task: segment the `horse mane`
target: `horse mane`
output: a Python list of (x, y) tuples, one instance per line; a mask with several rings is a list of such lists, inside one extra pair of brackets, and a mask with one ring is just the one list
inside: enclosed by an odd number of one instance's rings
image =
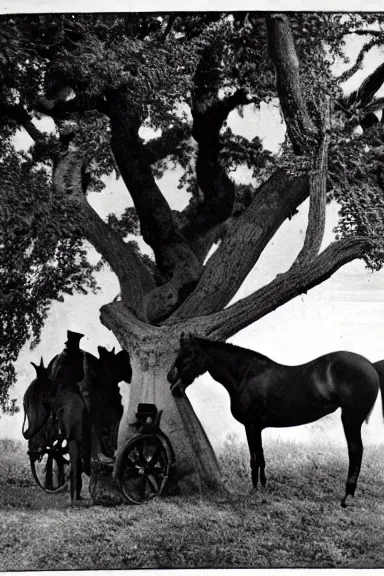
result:
[(236, 353), (237, 359), (243, 358), (246, 360), (259, 359), (257, 360), (265, 361), (276, 364), (276, 363), (268, 357), (256, 351), (242, 347), (229, 343), (201, 338), (196, 337), (197, 341), (201, 340), (202, 341), (208, 342), (212, 345), (223, 348), (223, 352), (226, 350), (231, 350)]
[(28, 387), (24, 395), (23, 402), (24, 404), (32, 402), (37, 404), (40, 403), (48, 398), (52, 384), (52, 380), (48, 377), (48, 373), (46, 378), (35, 378)]

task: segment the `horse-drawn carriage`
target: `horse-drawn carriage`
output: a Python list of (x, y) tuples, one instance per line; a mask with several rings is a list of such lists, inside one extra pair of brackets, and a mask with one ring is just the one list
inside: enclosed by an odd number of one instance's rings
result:
[(170, 477), (175, 478), (175, 456), (170, 441), (160, 429), (161, 413), (154, 404), (139, 404), (136, 415), (137, 432), (118, 452), (116, 459), (117, 433), (123, 410), (119, 388), (119, 382), (131, 383), (132, 371), (129, 355), (124, 349), (117, 353), (98, 346), (99, 358), (80, 349), (79, 344), (82, 334), (68, 331), (66, 347), (61, 354), (55, 356), (45, 368), (42, 358), (39, 366), (31, 362), (36, 371), (36, 378), (31, 382), (24, 395), (24, 412), (23, 435), (28, 441), (28, 452), (33, 476), (40, 488), (49, 493), (58, 493), (70, 487), (71, 500), (80, 498), (83, 472), (91, 476), (92, 461), (114, 469), (114, 478), (120, 486), (125, 499), (132, 503), (139, 503), (162, 493)]
[[(160, 428), (161, 413), (154, 404), (139, 404), (136, 414), (136, 420), (137, 434), (130, 438), (119, 452), (115, 462), (115, 477), (125, 499), (128, 503), (139, 504), (162, 494), (169, 480), (175, 477), (175, 455), (170, 440)], [(38, 486), (48, 493), (58, 493), (67, 489), (70, 477), (71, 467), (67, 442), (59, 427), (52, 417), (48, 423), (45, 432), (46, 445), (31, 439), (28, 452), (33, 476)]]

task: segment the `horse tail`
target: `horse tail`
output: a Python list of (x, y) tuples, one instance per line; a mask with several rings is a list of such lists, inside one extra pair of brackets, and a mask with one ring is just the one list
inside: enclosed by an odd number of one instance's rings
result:
[[(369, 424), (369, 419), (373, 410), (374, 406), (374, 404), (373, 404), (368, 413), (365, 419), (366, 424)], [(383, 409), (384, 411), (384, 406)]]
[(376, 367), (376, 371), (378, 372), (379, 380), (379, 384), (381, 395), (382, 408), (383, 420), (384, 418), (384, 361), (380, 361), (382, 362), (379, 362), (380, 366), (379, 371)]
[(25, 426), (27, 415), (27, 413), (24, 405), (24, 416), (22, 428), (22, 433), (25, 438)]
[[(384, 360), (382, 360), (375, 363), (373, 363), (373, 365), (377, 373), (379, 381), (379, 387), (381, 395), (381, 400), (382, 408), (383, 420), (384, 418)], [(368, 418), (372, 410), (371, 408), (371, 410), (367, 417), (366, 421), (368, 422)]]

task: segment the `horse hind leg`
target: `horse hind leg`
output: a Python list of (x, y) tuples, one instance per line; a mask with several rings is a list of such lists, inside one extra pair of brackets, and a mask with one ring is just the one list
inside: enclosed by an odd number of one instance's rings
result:
[(349, 496), (354, 497), (356, 487), (360, 472), (363, 453), (363, 446), (361, 436), (361, 431), (362, 419), (358, 416), (343, 411), (342, 416), (342, 421), (348, 447), (349, 462), (348, 475), (346, 485), (346, 492), (344, 497), (341, 502), (342, 507), (347, 507), (347, 500)]
[(79, 453), (76, 441), (72, 440), (68, 442), (68, 447), (70, 459), (71, 468), (70, 475), (70, 502), (72, 506), (76, 494), (77, 498), (78, 476), (79, 468), (78, 470)]
[(262, 438), (260, 429), (248, 429), (247, 427), (246, 431), (251, 460), (250, 458), (250, 462), (251, 470), (253, 487), (257, 489), (259, 476), (259, 470), (260, 472), (260, 481), (263, 488), (266, 484), (265, 467), (265, 462), (262, 444)]

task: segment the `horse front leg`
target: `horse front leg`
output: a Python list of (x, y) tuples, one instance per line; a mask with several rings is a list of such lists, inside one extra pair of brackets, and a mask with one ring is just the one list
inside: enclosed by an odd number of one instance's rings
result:
[(68, 443), (68, 448), (70, 459), (71, 468), (70, 475), (70, 502), (72, 506), (75, 496), (76, 491), (77, 493), (78, 479), (78, 469), (79, 453), (77, 443), (75, 440), (70, 440)]
[(77, 471), (76, 488), (76, 498), (77, 500), (81, 500), (82, 480), (82, 466), (79, 447), (78, 448)]
[(363, 446), (361, 438), (361, 423), (360, 418), (353, 417), (353, 415), (342, 413), (342, 421), (347, 442), (348, 448), (349, 462), (348, 475), (346, 485), (346, 493), (341, 503), (342, 507), (347, 507), (347, 499), (349, 496), (353, 497), (355, 493), (357, 483), (361, 467), (363, 452)]
[(252, 426), (246, 426), (246, 432), (250, 455), (250, 462), (252, 478), (253, 487), (257, 489), (259, 476), (259, 470), (260, 472), (260, 481), (263, 488), (266, 484), (265, 467), (265, 462), (262, 444), (262, 429), (258, 427)]

